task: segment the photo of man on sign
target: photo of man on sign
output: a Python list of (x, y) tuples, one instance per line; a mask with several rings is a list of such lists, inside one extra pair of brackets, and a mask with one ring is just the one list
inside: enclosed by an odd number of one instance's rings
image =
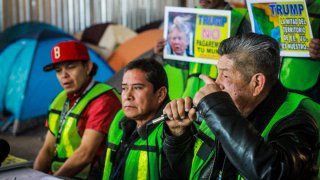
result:
[(172, 7), (166, 7), (165, 10), (164, 35), (163, 39), (166, 40), (163, 54), (165, 59), (211, 64), (216, 64), (219, 58), (219, 55), (217, 51), (220, 42), (230, 36), (230, 22), (231, 12), (227, 10), (221, 10), (188, 8)]
[(193, 33), (192, 28), (190, 22), (192, 19), (192, 15), (188, 14), (190, 15), (179, 15), (175, 16), (169, 28), (168, 33), (168, 39), (169, 47), (171, 48), (168, 48), (169, 54), (181, 56), (187, 56), (192, 57), (193, 53), (192, 48), (189, 47), (192, 46), (193, 37)]

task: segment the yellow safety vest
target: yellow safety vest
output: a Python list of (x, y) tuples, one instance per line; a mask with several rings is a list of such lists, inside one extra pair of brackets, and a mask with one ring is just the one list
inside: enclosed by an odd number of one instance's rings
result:
[[(49, 129), (53, 135), (57, 138), (56, 147), (56, 154), (52, 161), (51, 168), (52, 172), (56, 172), (63, 164), (68, 158), (72, 156), (74, 152), (80, 145), (82, 139), (78, 132), (77, 123), (83, 111), (88, 104), (93, 100), (104, 93), (112, 89), (112, 87), (101, 83), (97, 83), (85, 94), (81, 98), (78, 102), (66, 117), (64, 122), (65, 123), (61, 124), (60, 116), (67, 100), (67, 95), (65, 91), (60, 92), (49, 107), (48, 123)], [(85, 179), (88, 177), (90, 170), (90, 165), (88, 165), (79, 173), (74, 177)], [(61, 133), (59, 136), (59, 131), (61, 128)]]
[[(154, 180), (157, 180), (161, 175), (161, 161), (162, 141), (161, 137), (163, 130), (163, 123), (159, 123), (157, 127), (150, 132), (147, 139), (138, 138), (130, 148), (125, 162), (124, 173), (123, 180), (145, 180), (149, 177)], [(108, 180), (112, 172), (113, 164), (112, 160), (115, 156), (120, 145), (123, 134), (123, 130), (120, 128), (120, 124), (121, 120), (125, 117), (124, 113), (121, 109), (115, 117), (110, 127), (108, 138), (108, 142), (106, 156), (104, 171), (103, 180)]]

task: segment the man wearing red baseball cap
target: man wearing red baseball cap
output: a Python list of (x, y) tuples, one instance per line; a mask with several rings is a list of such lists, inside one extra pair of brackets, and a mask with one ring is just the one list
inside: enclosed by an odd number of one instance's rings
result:
[(116, 113), (121, 108), (121, 104), (118, 94), (114, 91), (112, 87), (102, 83), (94, 82), (93, 77), (97, 71), (97, 65), (91, 62), (89, 57), (88, 50), (82, 43), (75, 41), (66, 41), (58, 44), (53, 47), (51, 53), (52, 63), (44, 66), (43, 71), (48, 71), (55, 70), (57, 78), (64, 90), (56, 96), (49, 108), (47, 123), (48, 131), (45, 141), (34, 163), (34, 169), (38, 170), (58, 176), (86, 179), (94, 175), (96, 179), (101, 179), (103, 162), (100, 162), (101, 157), (105, 150), (105, 144), (108, 131), (110, 124)]

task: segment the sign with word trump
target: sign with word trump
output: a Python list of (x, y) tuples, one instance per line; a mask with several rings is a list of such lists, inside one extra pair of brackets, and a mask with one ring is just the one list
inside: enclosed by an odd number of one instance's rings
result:
[(252, 31), (257, 33), (262, 34), (268, 35), (274, 38), (279, 42), (281, 51), (280, 56), (305, 57), (310, 57), (308, 50), (309, 44), (312, 37), (312, 33), (311, 29), (307, 10), (306, 5), (304, 0), (272, 0), (274, 1), (266, 0), (247, 0), (247, 4), (252, 27)]
[(227, 39), (230, 35), (231, 12), (226, 10), (218, 10), (200, 9), (190, 8), (170, 7), (166, 7), (165, 10), (164, 33), (164, 38), (166, 42), (164, 49), (164, 59), (170, 59), (184, 61), (205, 63), (212, 64), (216, 64), (218, 59), (219, 59), (218, 48), (222, 40)]

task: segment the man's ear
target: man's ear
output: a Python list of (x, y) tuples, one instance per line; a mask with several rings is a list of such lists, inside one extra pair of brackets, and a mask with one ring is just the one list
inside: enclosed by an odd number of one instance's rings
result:
[(93, 67), (93, 64), (91, 60), (90, 60), (85, 64), (87, 64), (87, 68), (86, 71), (87, 75), (89, 75)]
[(256, 96), (260, 95), (265, 88), (266, 79), (265, 75), (261, 73), (258, 73), (256, 74), (252, 77), (251, 82), (253, 90), (253, 94), (251, 95)]
[(167, 95), (168, 91), (166, 87), (164, 86), (163, 86), (157, 90), (156, 95), (158, 99), (158, 103), (161, 104), (165, 99)]

